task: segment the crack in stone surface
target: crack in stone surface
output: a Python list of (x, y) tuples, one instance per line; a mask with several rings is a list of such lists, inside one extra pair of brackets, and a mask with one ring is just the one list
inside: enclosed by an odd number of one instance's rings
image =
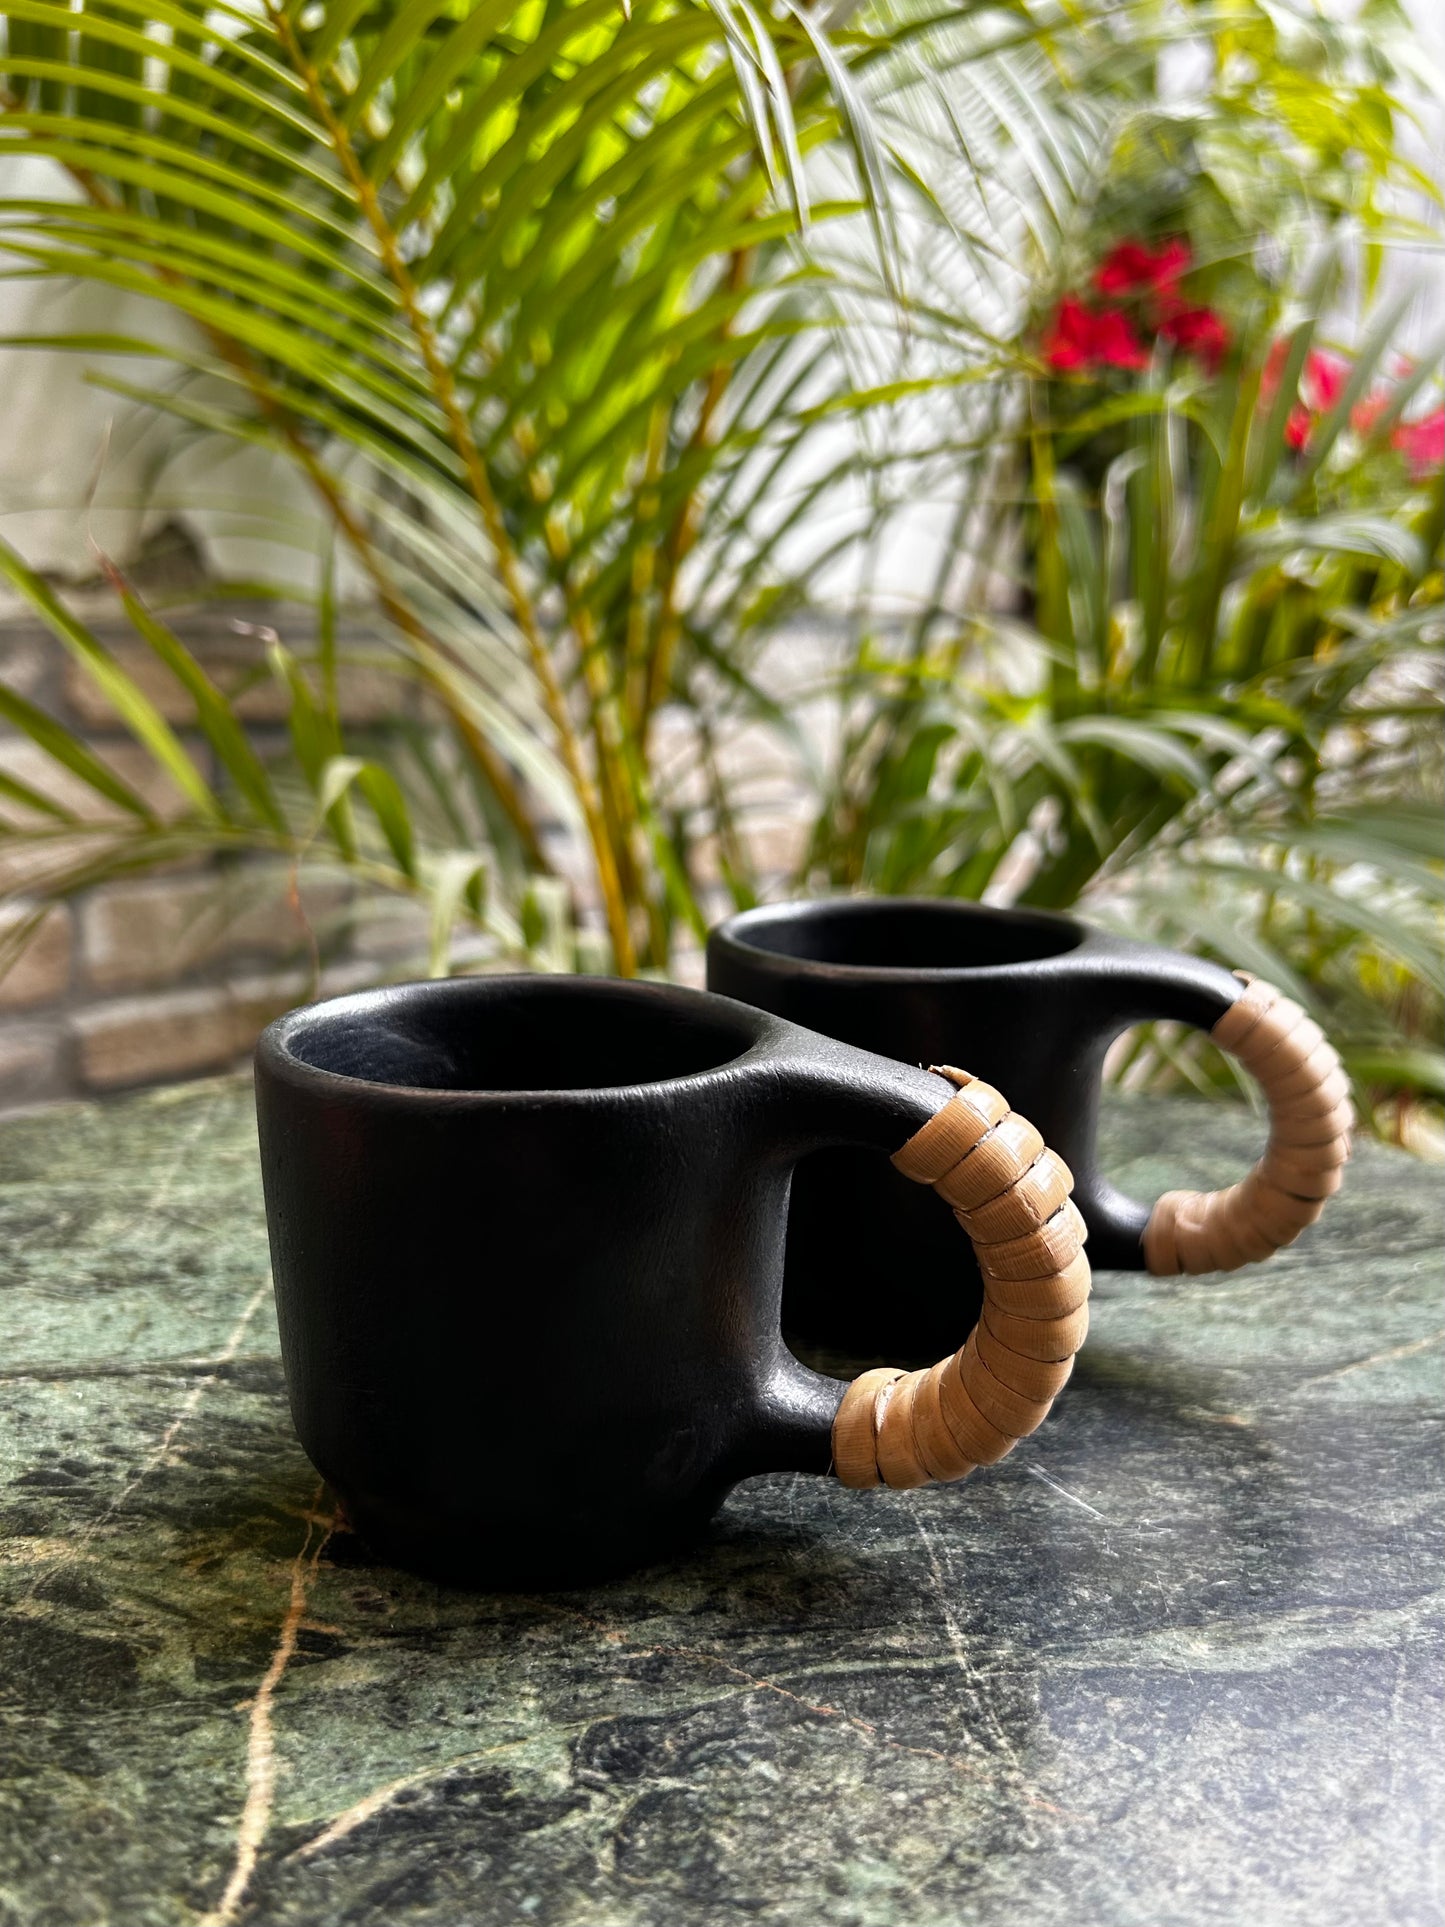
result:
[[(271, 1820), (275, 1794), (277, 1761), (272, 1713), (275, 1697), (296, 1650), (298, 1635), (317, 1568), (336, 1525), (336, 1513), (323, 1517), (315, 1513), (307, 1519), (305, 1536), (291, 1567), (288, 1601), (275, 1648), (250, 1707), (247, 1734), (246, 1796), (238, 1829), (234, 1863), (219, 1902), (203, 1917), (200, 1927), (228, 1927), (240, 1914)], [(325, 1489), (323, 1485), (316, 1488), (312, 1508), (319, 1507)], [(321, 1536), (312, 1550), (312, 1535), (320, 1528)]]
[(1358, 1372), (1369, 1370), (1380, 1365), (1398, 1362), (1439, 1346), (1445, 1339), (1445, 1325), (1416, 1340), (1372, 1354), (1326, 1372), (1316, 1374), (1306, 1380), (1306, 1384), (1318, 1384), (1340, 1379)]
[(83, 1557), (92, 1541), (122, 1510), (138, 1488), (170, 1459), (179, 1436), (196, 1415), (207, 1393), (215, 1384), (221, 1369), (234, 1360), (257, 1312), (270, 1296), (271, 1288), (269, 1278), (250, 1297), (215, 1360), (211, 1369), (196, 1381), (162, 1435), (156, 1447), (97, 1518), (67, 1548), (64, 1558), (71, 1560)]

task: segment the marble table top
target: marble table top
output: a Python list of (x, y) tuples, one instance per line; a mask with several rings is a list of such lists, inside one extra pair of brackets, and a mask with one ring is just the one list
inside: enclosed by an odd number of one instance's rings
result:
[[(822, 1479), (773, 1476), (738, 1489), (705, 1544), (680, 1561), (592, 1591), (536, 1597), (467, 1595), (377, 1567), (344, 1531), (291, 1434), (278, 1360), (248, 1087), (232, 1081), (16, 1120), (0, 1129), (0, 1916), (3, 1927), (345, 1923), (347, 1927), (717, 1927), (734, 1919), (812, 1927), (1196, 1927), (1420, 1927), (1445, 1920), (1437, 1853), (1445, 1793), (1441, 1618), (1441, 1174), (1400, 1154), (1365, 1146), (1335, 1212), (1267, 1269), (1202, 1282), (1100, 1277), (1094, 1330), (1069, 1390), (1038, 1437), (961, 1488), (853, 1495)], [(1137, 1099), (1116, 1107), (1105, 1128), (1110, 1167), (1138, 1193), (1237, 1176), (1259, 1134), (1246, 1112)]]

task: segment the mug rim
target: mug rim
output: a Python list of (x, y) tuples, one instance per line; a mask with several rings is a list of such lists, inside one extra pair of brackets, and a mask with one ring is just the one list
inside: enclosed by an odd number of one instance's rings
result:
[[(571, 974), (516, 971), (378, 985), (300, 1005), (278, 1017), (262, 1031), (255, 1048), (256, 1070), (381, 1102), (437, 1102), (460, 1107), (501, 1108), (511, 1105), (568, 1105), (639, 1097), (707, 1083), (725, 1071), (734, 1073), (766, 1048), (783, 1021), (746, 1004), (710, 991), (652, 981)], [(330, 1028), (336, 1020), (404, 1006), (475, 998), (484, 1004), (491, 993), (520, 991), (527, 995), (592, 998), (603, 1004), (613, 998), (723, 1021), (734, 1029), (739, 1048), (732, 1054), (695, 1071), (625, 1083), (557, 1087), (513, 1088), (409, 1084), (360, 1076), (307, 1060), (292, 1047), (305, 1032)]]
[[(729, 949), (749, 966), (789, 976), (832, 981), (855, 979), (881, 982), (923, 979), (942, 981), (980, 978), (1049, 966), (1097, 942), (1100, 934), (1094, 927), (1067, 913), (986, 904), (975, 899), (853, 894), (758, 906), (732, 915), (709, 931), (708, 946)], [(847, 917), (882, 908), (919, 912), (942, 917), (976, 918), (1069, 936), (1069, 940), (1044, 954), (984, 964), (875, 964), (807, 957), (776, 949), (751, 939), (749, 931), (768, 925), (820, 921), (829, 916)]]

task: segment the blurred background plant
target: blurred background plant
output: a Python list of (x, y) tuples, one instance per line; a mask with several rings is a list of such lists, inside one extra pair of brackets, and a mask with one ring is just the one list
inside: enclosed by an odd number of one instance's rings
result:
[[(333, 866), (427, 907), (430, 969), (520, 959), (548, 968), (678, 969), (716, 910), (788, 889), (946, 893), (1086, 911), (1262, 971), (1301, 994), (1341, 1040), (1376, 1127), (1409, 1138), (1441, 1092), (1441, 356), (1392, 264), (1400, 247), (1439, 244), (1437, 190), (1409, 157), (1410, 108), (1441, 94), (1397, 5), (1375, 0), (1342, 21), (1305, 0), (951, 6), (884, 0), (853, 14), (718, 1), (444, 6), (68, 7), (9, 0), (0, 106), (0, 167), (43, 157), (67, 177), (69, 197), (0, 196), (10, 274), (146, 295), (185, 327), (31, 333), (22, 345), (87, 356), (117, 398), (163, 412), (203, 446), (264, 445), (299, 470), (321, 501), (336, 551), (310, 609), (313, 648), (259, 637), (257, 667), (285, 691), (287, 751), (262, 759), (223, 692), (110, 561), (103, 564), (138, 636), (192, 706), (204, 768), (142, 684), (8, 544), (0, 568), (93, 676), (180, 798), (161, 813), (51, 716), (3, 690), (4, 716), (103, 807), (80, 813), (47, 787), (6, 781), (0, 799), (32, 905), (203, 852), (279, 854), (297, 877)], [(390, 674), (427, 692), (426, 720), (350, 741), (336, 704), (338, 580), (379, 616)], [(1153, 1031), (1120, 1060), (1132, 1082), (1216, 1085), (1227, 1075), (1203, 1045)], [(762, 743), (785, 781), (792, 835), (759, 848), (737, 746)], [(165, 375), (143, 386), (115, 372), (117, 355)]]
[[(1441, 1054), (1441, 541), (1445, 526), (1445, 416), (1438, 377), (1444, 340), (1406, 277), (1381, 275), (1395, 245), (1439, 231), (1436, 191), (1407, 158), (1403, 106), (1413, 54), (1395, 7), (1365, 7), (1346, 24), (1307, 9), (1094, 9), (1046, 47), (956, 63), (943, 118), (918, 110), (942, 95), (935, 68), (902, 77), (894, 110), (913, 135), (931, 130), (913, 177), (931, 182), (937, 244), (926, 252), (932, 304), (948, 312), (959, 278), (977, 303), (981, 243), (1020, 269), (1010, 295), (1019, 368), (992, 381), (974, 449), (937, 490), (949, 513), (930, 598), (903, 628), (863, 630), (853, 661), (847, 725), (809, 857), (831, 887), (954, 893), (1088, 913), (1263, 973), (1311, 1003), (1340, 1043), (1376, 1127), (1420, 1142), (1438, 1120), (1445, 1069)], [(1115, 1069), (1136, 1085), (1229, 1084), (1228, 1066), (1200, 1040), (1153, 1030), (1116, 1055)], [(1027, 98), (1041, 110), (1026, 168), (999, 105)], [(1413, 358), (1397, 352), (1403, 331), (1422, 342)]]

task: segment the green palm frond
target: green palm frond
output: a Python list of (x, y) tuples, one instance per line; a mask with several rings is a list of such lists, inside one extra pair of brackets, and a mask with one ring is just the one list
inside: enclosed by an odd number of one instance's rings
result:
[[(1423, 62), (1395, 0), (1334, 20), (1316, 0), (1179, 7), (1171, 0), (876, 0), (856, 10), (754, 0), (257, 0), (257, 5), (6, 0), (0, 56), (0, 274), (148, 299), (161, 323), (30, 334), (7, 343), (105, 361), (95, 381), (187, 440), (271, 450), (302, 472), (385, 626), (395, 672), (426, 697), (428, 724), (350, 741), (331, 698), (324, 608), (315, 654), (258, 637), (256, 669), (286, 691), (287, 754), (263, 760), (206, 670), (117, 576), (128, 621), (195, 713), (180, 731), (16, 556), (0, 562), (181, 798), (165, 819), (57, 720), (3, 691), (3, 720), (45, 749), (65, 785), (0, 780), (0, 832), (56, 853), (43, 895), (184, 853), (254, 851), (343, 864), (381, 893), (426, 903), (431, 968), (450, 967), (454, 934), (551, 968), (593, 953), (599, 916), (613, 969), (665, 969), (718, 901), (759, 894), (727, 739), (762, 729), (809, 791), (814, 814), (795, 887), (931, 890), (1094, 908), (1281, 975), (1324, 1009), (1381, 1089), (1433, 1088), (1439, 867), (1414, 814), (1437, 793), (1443, 490), (1403, 476), (1396, 439), (1437, 391), (1439, 358), (1423, 355), (1361, 426), (1401, 316), (1377, 303), (1341, 390), (1294, 447), (1295, 389), (1347, 281), (1368, 294), (1389, 240), (1420, 234), (1438, 206), (1394, 135)], [(1076, 392), (1045, 369), (1044, 321), (1121, 236), (1189, 231), (1197, 293), (1232, 316), (1237, 342), (1226, 380), (1159, 355), (1139, 377)], [(814, 687), (777, 681), (774, 646), (798, 616), (832, 622), (839, 641)], [(943, 535), (903, 583), (885, 565), (923, 512)], [(593, 876), (579, 896), (551, 872), (558, 844), (586, 846)], [(15, 162), (49, 161), (70, 185), (47, 199)], [(1208, 1063), (1169, 1043), (1160, 1074), (1213, 1077)], [(1181, 89), (1168, 76), (1181, 53), (1207, 78)], [(805, 700), (829, 707), (822, 734), (798, 721)], [(95, 797), (77, 838), (69, 796)]]
[[(677, 577), (694, 538), (697, 494), (720, 457), (720, 404), (734, 365), (773, 341), (800, 341), (817, 323), (788, 293), (797, 271), (784, 243), (811, 214), (806, 156), (821, 144), (852, 152), (875, 211), (884, 195), (874, 137), (843, 60), (814, 21), (727, 0), (639, 0), (626, 17), (613, 2), (304, 8), (271, 0), (256, 10), (109, 3), (77, 14), (48, 0), (19, 0), (8, 9), (0, 161), (43, 158), (70, 175), (76, 199), (0, 198), (0, 231), (9, 279), (66, 278), (165, 304), (187, 324), (182, 344), (108, 338), (105, 351), (169, 358), (173, 377), (145, 396), (191, 429), (269, 443), (302, 467), (536, 867), (544, 862), (531, 784), (539, 754), (552, 761), (588, 833), (618, 968), (665, 939), (664, 887), (646, 874), (645, 760), (626, 749), (667, 691), (677, 640)], [(96, 339), (47, 342), (93, 353)]]
[[(466, 928), (494, 957), (532, 960), (521, 920), (489, 888), (489, 865), (477, 848), (484, 830), (455, 787), (439, 783), (429, 799), (423, 782), (430, 750), (424, 734), (415, 747), (419, 768), (394, 745), (395, 764), (349, 753), (322, 674), (278, 643), (271, 644), (269, 670), (285, 696), (286, 726), (293, 754), (281, 768), (264, 763), (237, 721), (233, 706), (180, 638), (117, 577), (117, 584), (134, 631), (192, 706), (195, 730), (215, 754), (215, 777), (207, 779), (121, 659), (78, 620), (6, 543), (0, 542), (0, 573), (93, 677), (132, 739), (150, 751), (173, 781), (177, 804), (162, 811), (144, 801), (71, 729), (7, 691), (0, 690), (0, 714), (91, 794), (92, 805), (79, 811), (8, 777), (0, 788), (0, 835), (27, 859), (27, 892), (43, 901), (163, 863), (203, 854), (235, 859), (266, 856), (289, 867), (337, 864), (362, 880), (372, 892), (425, 905), (432, 925), (432, 959), (445, 961), (455, 930)], [(6, 931), (1, 974), (33, 932), (23, 919)]]

